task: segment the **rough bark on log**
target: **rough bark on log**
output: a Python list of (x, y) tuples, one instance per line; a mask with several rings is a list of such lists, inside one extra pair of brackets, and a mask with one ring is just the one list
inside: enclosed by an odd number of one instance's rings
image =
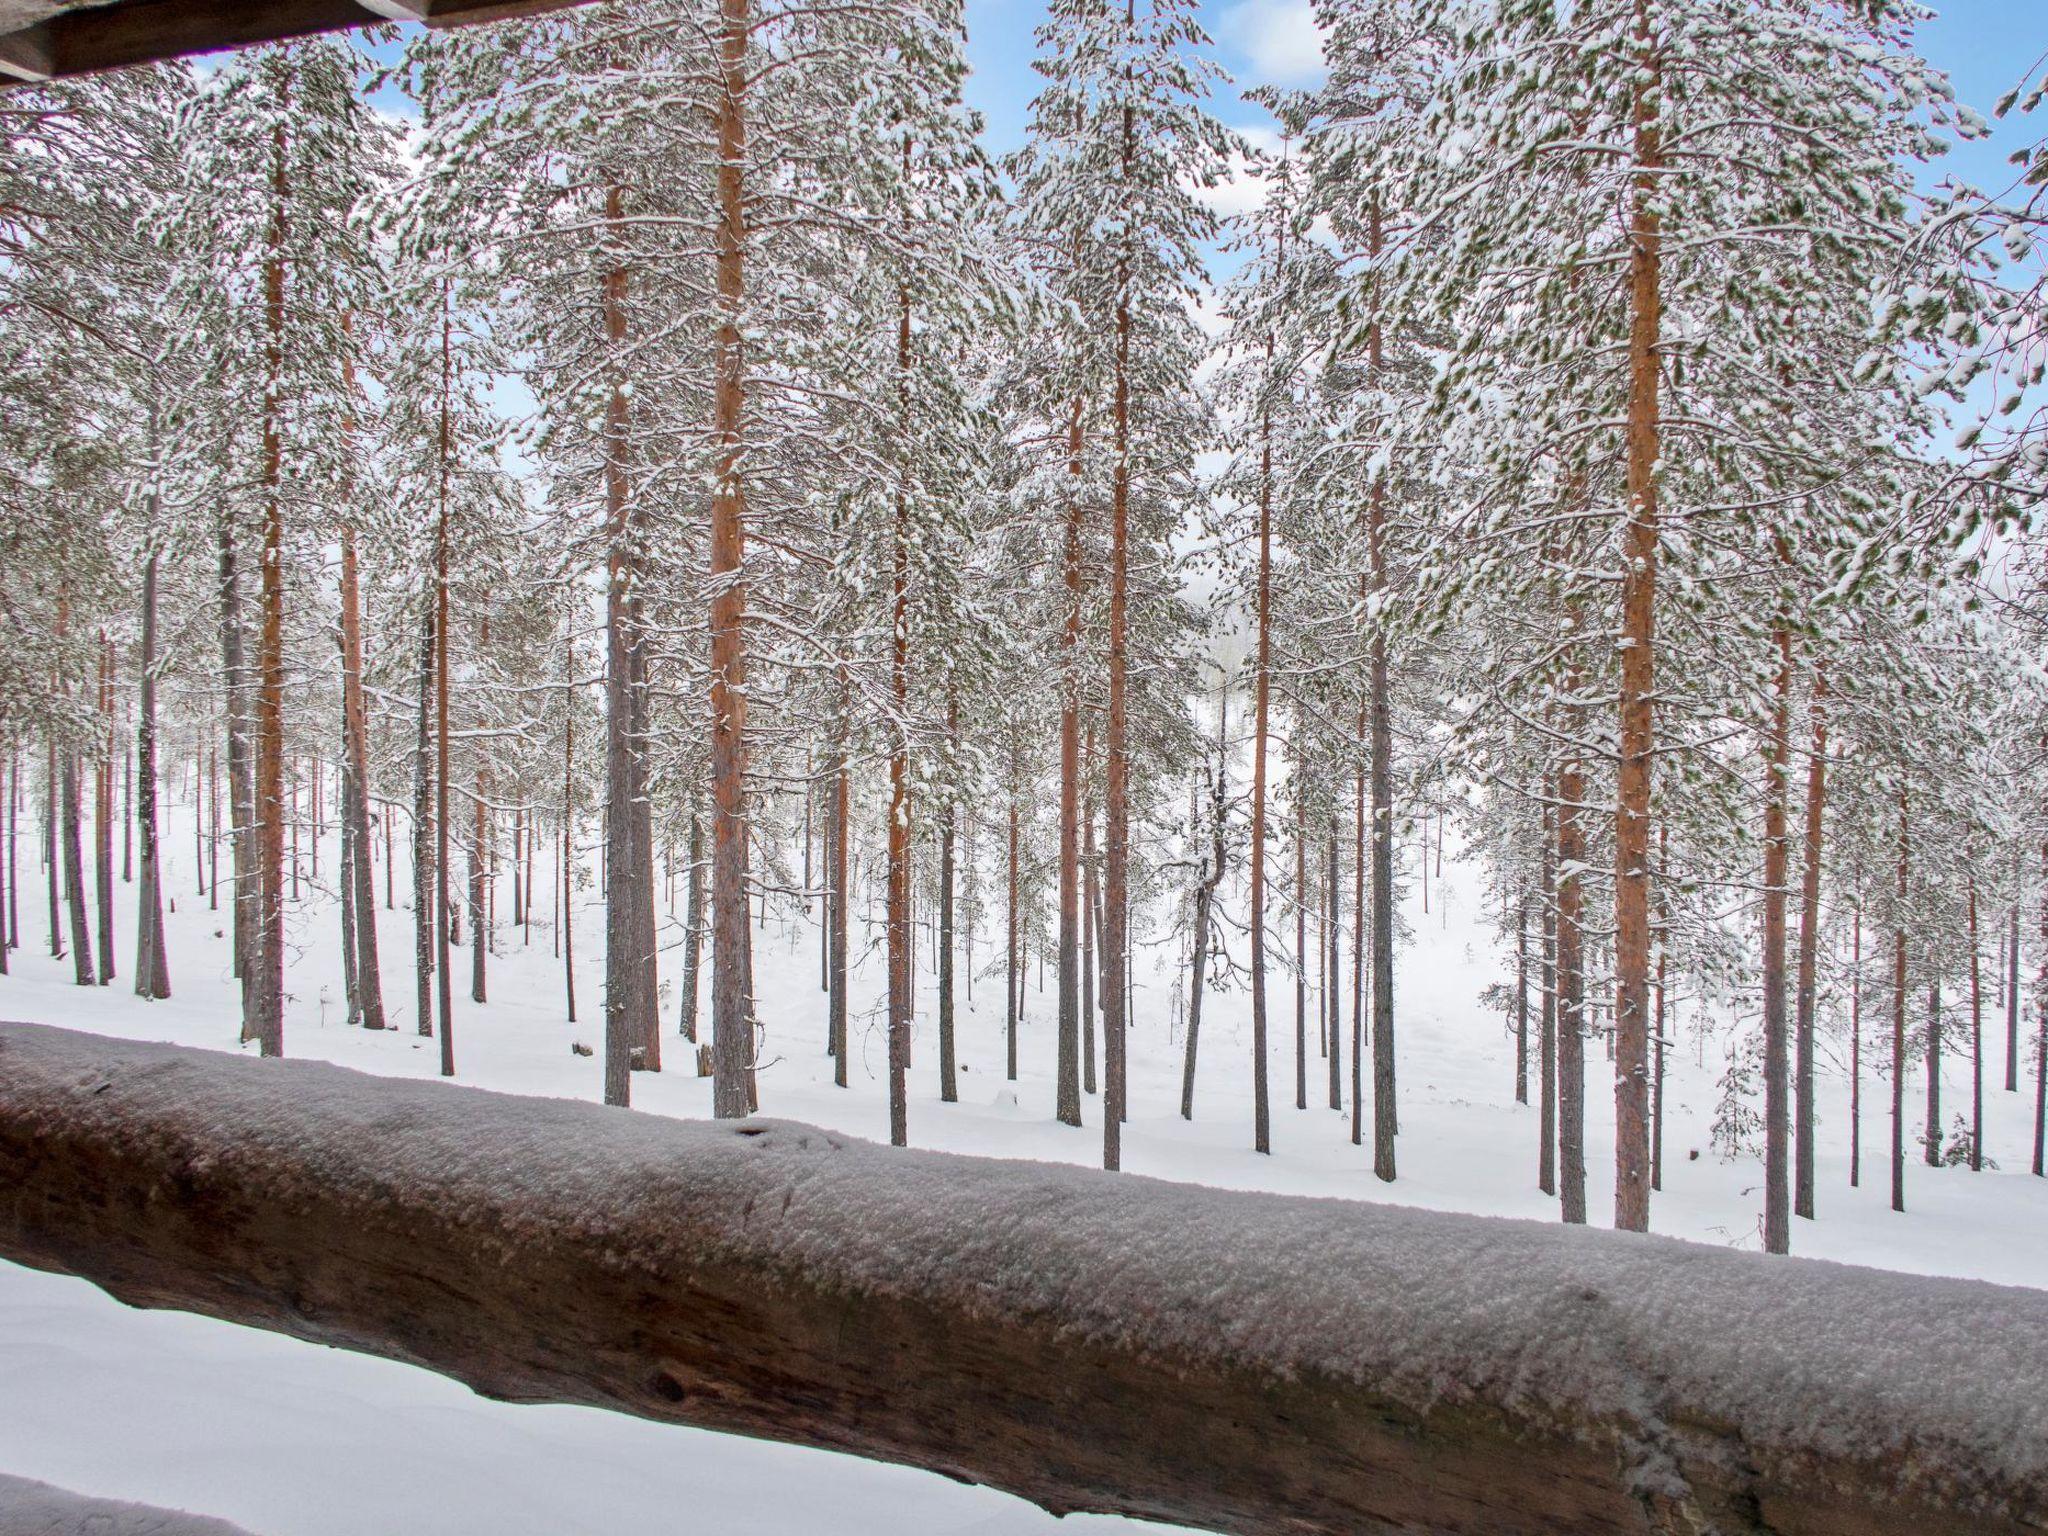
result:
[(618, 1110), (7, 1024), (0, 1034), (0, 1257), (89, 1278), (129, 1304), (187, 1309), (433, 1368), (498, 1399), (583, 1404), (901, 1462), (1009, 1490), (1055, 1511), (1105, 1510), (1241, 1533), (1769, 1532), (1867, 1536), (2048, 1530), (2048, 1294), (1723, 1250), (1658, 1238), (1355, 1203), (1223, 1191), (1063, 1167), (887, 1149), (792, 1122), (680, 1122)]

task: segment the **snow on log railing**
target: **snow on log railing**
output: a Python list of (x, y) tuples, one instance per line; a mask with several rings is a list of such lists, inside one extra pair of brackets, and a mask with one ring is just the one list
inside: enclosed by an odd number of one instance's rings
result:
[(888, 1149), (800, 1124), (700, 1122), (9, 1024), (0, 1026), (0, 1257), (90, 1279), (126, 1303), (183, 1309), (425, 1366), (502, 1400), (579, 1404), (853, 1453), (1005, 1489), (1056, 1512), (1107, 1511), (1238, 1533), (1803, 1533), (1872, 1536), (2048, 1531), (2048, 1294), (1708, 1248), (1672, 1240), (1350, 1202), (1230, 1192), (1065, 1167)]

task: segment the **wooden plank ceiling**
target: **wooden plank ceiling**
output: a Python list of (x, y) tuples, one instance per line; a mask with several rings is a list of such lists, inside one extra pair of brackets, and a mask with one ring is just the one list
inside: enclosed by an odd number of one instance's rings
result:
[(45, 81), (227, 48), (277, 41), (386, 20), (410, 20), (445, 26), (531, 14), (562, 7), (578, 0), (100, 0), (0, 0), (0, 84)]

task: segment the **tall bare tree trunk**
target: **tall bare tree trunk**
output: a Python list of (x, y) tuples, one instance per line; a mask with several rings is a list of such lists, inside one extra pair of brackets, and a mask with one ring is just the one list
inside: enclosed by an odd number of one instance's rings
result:
[[(1392, 736), (1389, 667), (1383, 620), (1375, 616), (1369, 646), (1368, 683), (1369, 748), (1372, 825), (1372, 929), (1374, 1172), (1381, 1181), (1392, 1182), (1396, 1175), (1396, 1079), (1393, 958), (1394, 911), (1393, 878)], [(1384, 597), (1387, 587), (1387, 509), (1384, 477), (1375, 475), (1368, 494), (1367, 521), (1368, 579), (1372, 595)], [(1369, 375), (1377, 379), (1384, 364), (1381, 324), (1375, 315), (1367, 329)], [(1376, 258), (1382, 251), (1381, 207), (1375, 194), (1368, 205), (1368, 251)]]
[(413, 893), (417, 1034), (430, 1037), (434, 1032), (434, 979), (440, 953), (435, 907), (436, 828), (434, 813), (433, 703), (436, 660), (438, 656), (437, 601), (434, 593), (423, 593), (420, 622), (413, 797)]
[(1271, 535), (1270, 432), (1263, 443), (1258, 518), (1258, 579), (1255, 618), (1257, 629), (1255, 669), (1248, 902), (1253, 1038), (1254, 1143), (1257, 1153), (1271, 1154), (1267, 976), (1265, 922), (1266, 892), (1266, 862), (1271, 652)]
[[(1294, 884), (1295, 928), (1294, 1001), (1296, 1108), (1306, 1109), (1306, 1030), (1309, 956), (1308, 939), (1309, 882), (1305, 743), (1298, 743), (1293, 775), (1295, 877)], [(1295, 729), (1304, 735), (1303, 722), (1297, 717)]]
[(682, 964), (679, 1033), (693, 1044), (699, 1036), (697, 1027), (704, 905), (702, 818), (693, 799), (689, 826), (684, 951)]
[[(941, 1088), (941, 1102), (956, 1102), (958, 1098), (955, 1026), (955, 940), (956, 837), (959, 814), (957, 799), (949, 786), (946, 795), (940, 832), (939, 902), (937, 946), (938, 1022)], [(948, 740), (958, 745), (957, 703), (949, 681), (947, 718)]]
[(107, 985), (115, 976), (114, 946), (112, 828), (114, 817), (113, 771), (115, 716), (113, 704), (113, 660), (111, 644), (102, 630), (99, 637), (99, 663), (97, 697), (98, 730), (94, 755), (95, 814), (94, 819), (95, 887), (98, 947), (96, 979), (99, 985)]
[(449, 802), (450, 774), (450, 651), (452, 643), (450, 608), (450, 483), (452, 472), (452, 322), (445, 283), (442, 309), (439, 443), (439, 488), (435, 551), (435, 708), (436, 712), (434, 902), (441, 1075), (453, 1077), (452, 1009), (451, 904), (449, 884), (452, 829)]
[(1649, 933), (1649, 827), (1653, 750), (1654, 624), (1658, 535), (1657, 467), (1660, 454), (1661, 221), (1655, 205), (1664, 162), (1658, 121), (1661, 69), (1652, 34), (1651, 0), (1636, 0), (1634, 45), (1640, 57), (1633, 103), (1635, 181), (1630, 215), (1628, 385), (1626, 448), (1627, 529), (1622, 577), (1615, 913), (1616, 1227), (1625, 1231), (1649, 1229), (1648, 1027)]
[(1816, 666), (1810, 705), (1812, 718), (1807, 780), (1798, 957), (1794, 1089), (1795, 1167), (1793, 1189), (1795, 1214), (1808, 1220), (1815, 1217), (1815, 1139), (1814, 1060), (1820, 909), (1821, 858), (1823, 842), (1827, 752), (1827, 687), (1825, 671)]
[[(141, 849), (141, 878), (138, 895), (136, 994), (149, 999), (164, 999), (170, 996), (158, 830), (157, 793), (158, 782), (156, 701), (158, 583), (160, 552), (153, 540), (145, 559), (143, 574), (136, 757), (139, 781), (138, 819)], [(160, 527), (154, 476), (150, 496), (150, 526)], [(150, 411), (154, 457), (156, 406), (152, 400)]]
[(1528, 1103), (1528, 988), (1529, 954), (1528, 935), (1528, 903), (1525, 895), (1517, 908), (1516, 989), (1514, 1007), (1516, 1052), (1514, 1090), (1515, 1101), (1520, 1104)]
[[(1559, 1170), (1562, 1217), (1566, 1223), (1583, 1224), (1587, 1220), (1584, 1149), (1583, 895), (1580, 871), (1584, 866), (1584, 841), (1581, 817), (1585, 786), (1581, 766), (1575, 755), (1567, 757), (1558, 779), (1556, 882), (1557, 930), (1556, 948)], [(1576, 696), (1580, 681), (1575, 663), (1568, 690)]]
[(283, 1054), (283, 993), (285, 804), (283, 790), (283, 445), (281, 420), (284, 356), (287, 215), (286, 130), (280, 121), (272, 132), (272, 210), (264, 272), (266, 327), (262, 438), (264, 517), (259, 582), (259, 672), (255, 714), (256, 752), (254, 791), (257, 902), (253, 950), (256, 976), (246, 997), (251, 1029), (266, 1057)]
[(1786, 1253), (1789, 1248), (1789, 1137), (1786, 945), (1787, 938), (1789, 718), (1792, 661), (1789, 629), (1781, 621), (1772, 636), (1778, 659), (1765, 760), (1765, 803), (1763, 852), (1762, 987), (1764, 1039), (1765, 1161), (1764, 1241), (1766, 1253)]
[(574, 1023), (577, 1019), (574, 962), (574, 880), (575, 858), (574, 830), (575, 816), (574, 779), (575, 650), (573, 621), (565, 623), (566, 644), (564, 706), (564, 750), (560, 853), (561, 876), (559, 936), (563, 961), (567, 1022)]
[(1977, 899), (1974, 872), (1969, 877), (1967, 897), (1967, 914), (1969, 949), (1969, 980), (1971, 1023), (1972, 1093), (1972, 1122), (1970, 1160), (1972, 1171), (1982, 1171), (1983, 1117), (1983, 1035)]
[(1084, 732), (1081, 874), (1082, 930), (1081, 982), (1082, 1090), (1089, 1095), (1097, 1093), (1097, 1027), (1099, 1015), (1098, 979), (1100, 962), (1098, 940), (1101, 923), (1101, 899), (1095, 831), (1096, 809), (1092, 778), (1095, 759), (1093, 724)]
[(1065, 611), (1061, 637), (1058, 913), (1058, 974), (1056, 1116), (1063, 1124), (1081, 1125), (1081, 1031), (1079, 931), (1082, 925), (1080, 856), (1082, 640), (1083, 399), (1078, 395), (1071, 402), (1068, 426), (1068, 479), (1061, 556)]
[[(601, 286), (602, 321), (613, 369), (607, 393), (603, 472), (607, 518), (605, 903), (606, 923), (605, 1010), (605, 1098), (612, 1105), (630, 1104), (630, 1073), (637, 1068), (659, 1068), (658, 1000), (651, 968), (653, 930), (652, 831), (645, 762), (646, 664), (642, 623), (640, 530), (627, 470), (630, 392), (623, 369), (628, 273), (622, 261), (605, 270)], [(606, 188), (604, 217), (608, 231), (616, 234), (623, 221), (623, 193), (616, 181)]]
[(1850, 978), (1851, 1066), (1850, 1143), (1850, 1186), (1860, 1187), (1861, 1141), (1861, 1060), (1862, 1050), (1860, 998), (1861, 963), (1861, 896), (1852, 910), (1852, 962)]
[(1341, 1048), (1341, 936), (1340, 859), (1336, 818), (1333, 813), (1328, 822), (1326, 843), (1327, 881), (1326, 921), (1328, 956), (1328, 979), (1324, 1007), (1328, 1045), (1328, 1082), (1329, 1108), (1342, 1111)]
[(1198, 1048), (1215, 893), (1225, 873), (1225, 815), (1228, 743), (1227, 726), (1228, 681), (1219, 689), (1216, 761), (1210, 788), (1210, 823), (1211, 843), (1207, 866), (1197, 887), (1191, 940), (1192, 966), (1183, 1072), (1181, 1111), (1183, 1119), (1192, 1120)]
[(1929, 1012), (1925, 1046), (1926, 1062), (1926, 1110), (1923, 1140), (1923, 1159), (1928, 1167), (1940, 1167), (1942, 1132), (1941, 1119), (1940, 1078), (1942, 1051), (1942, 1003), (1940, 981), (1932, 980), (1929, 984)]
[[(897, 722), (889, 766), (890, 802), (886, 845), (889, 1104), (892, 1145), (907, 1146), (907, 1082), (913, 1002), (914, 938), (911, 907), (912, 841), (908, 730), (909, 606), (910, 539), (908, 465), (900, 473), (896, 497), (892, 559), (891, 691)], [(908, 436), (911, 304), (907, 282), (899, 287), (897, 364), (899, 409), (906, 441)], [(1072, 981), (1071, 933), (1063, 934), (1062, 985)], [(1065, 1093), (1072, 1064), (1064, 1032), (1067, 1021), (1063, 1021), (1061, 1093)], [(909, 174), (911, 148), (906, 134), (903, 152), (905, 176)]]
[[(747, 600), (743, 577), (745, 406), (745, 363), (741, 327), (746, 292), (744, 171), (747, 155), (745, 102), (751, 22), (750, 0), (720, 0), (720, 89), (716, 105), (717, 170), (716, 287), (720, 315), (717, 333), (713, 425), (717, 448), (717, 479), (711, 506), (712, 651), (711, 670), (713, 817), (713, 959), (712, 1018), (715, 1115), (735, 1119), (749, 1112), (754, 1046), (745, 988), (747, 949), (746, 673), (743, 628)], [(839, 1063), (844, 1072), (845, 1043), (842, 1038)]]
[(1014, 724), (1012, 728), (1010, 790), (1008, 810), (1007, 870), (1006, 1005), (1007, 1081), (1017, 1081), (1019, 1060), (1018, 1037), (1022, 1001), (1019, 970), (1019, 855), (1020, 833), (1018, 795), (1018, 746)]
[[(850, 824), (851, 806), (849, 750), (847, 742), (847, 715), (849, 707), (849, 683), (844, 665), (839, 670), (840, 696), (835, 749), (832, 826), (831, 987), (829, 1010), (829, 1034), (835, 1061), (835, 1084), (842, 1087), (848, 1086), (848, 919), (853, 896), (850, 859)], [(1014, 1030), (1011, 1051), (1011, 1077), (1015, 1076)]]
[(1899, 1213), (1905, 1211), (1904, 1194), (1904, 1084), (1906, 1064), (1907, 960), (1906, 904), (1909, 878), (1908, 807), (1906, 791), (1899, 790), (1899, 819), (1896, 876), (1897, 910), (1894, 917), (1892, 1080), (1891, 1208)]
[[(1354, 772), (1352, 1014), (1352, 1053), (1350, 1137), (1353, 1146), (1362, 1146), (1365, 1095), (1364, 1065), (1367, 1048), (1365, 991), (1368, 944), (1368, 905), (1366, 896), (1368, 867), (1367, 812), (1368, 764), (1365, 756), (1358, 757)], [(1363, 743), (1367, 737), (1368, 713), (1366, 701), (1360, 698), (1357, 725), (1358, 740)]]
[(2009, 912), (2006, 951), (2006, 976), (2005, 997), (2006, 1019), (2006, 1065), (2004, 1087), (2007, 1092), (2018, 1092), (2019, 1025), (2020, 1011), (2019, 988), (2020, 960), (2019, 927), (2019, 906), (2017, 899)]
[[(362, 603), (354, 516), (350, 512), (342, 520), (340, 593), (342, 666), (343, 759), (341, 815), (344, 847), (353, 850), (353, 858), (345, 862), (342, 904), (351, 914), (354, 951), (352, 1004), (363, 1028), (382, 1031), (387, 1025), (382, 995), (375, 913), (370, 827), (367, 711), (363, 685), (364, 663)], [(344, 315), (344, 388), (351, 403), (356, 393), (351, 315)]]

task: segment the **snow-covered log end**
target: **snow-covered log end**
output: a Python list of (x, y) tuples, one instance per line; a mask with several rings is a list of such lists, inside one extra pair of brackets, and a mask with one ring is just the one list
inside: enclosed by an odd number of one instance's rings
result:
[(220, 1520), (127, 1502), (85, 1497), (41, 1482), (0, 1474), (0, 1536), (249, 1536), (241, 1528)]
[(790, 1122), (704, 1123), (13, 1024), (0, 1030), (0, 1257), (88, 1278), (126, 1302), (194, 1311), (413, 1362), (499, 1398), (584, 1404), (898, 1461), (1010, 1490), (1053, 1510), (1119, 1512), (1235, 1532), (2018, 1532), (2048, 1529), (2048, 1294), (1733, 1252), (1668, 1240), (1371, 1204), (1244, 1194), (1048, 1165), (895, 1150)]

